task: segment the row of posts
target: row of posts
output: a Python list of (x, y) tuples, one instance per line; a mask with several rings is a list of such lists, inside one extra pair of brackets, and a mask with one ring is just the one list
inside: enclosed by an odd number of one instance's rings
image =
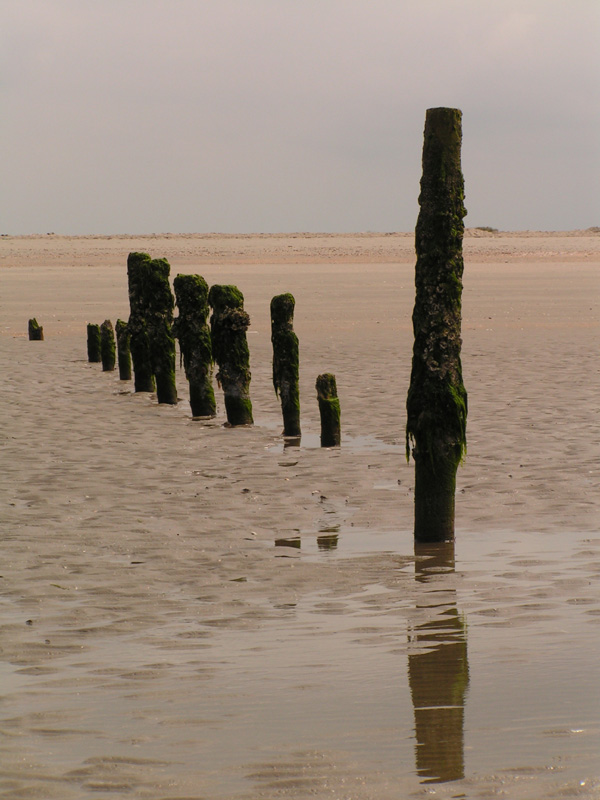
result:
[[(175, 299), (169, 284), (170, 265), (166, 259), (153, 259), (146, 253), (129, 253), (127, 264), (130, 310), (129, 322), (116, 321), (116, 335), (110, 320), (87, 326), (88, 361), (102, 363), (104, 372), (114, 370), (118, 359), (120, 380), (132, 380), (132, 366), (135, 392), (156, 392), (158, 403), (177, 404), (175, 338), (179, 341), (181, 359), (189, 387), (190, 404), (193, 418), (210, 418), (216, 415), (216, 402), (212, 382), (213, 364), (217, 365), (216, 380), (223, 391), (227, 421), (230, 426), (253, 424), (250, 385), (249, 351), (246, 333), (250, 323), (242, 292), (233, 285), (215, 285), (210, 288), (201, 275), (177, 275), (174, 282)], [(285, 436), (297, 438), (301, 436), (299, 390), (299, 343), (293, 328), (295, 300), (291, 293), (274, 296), (271, 302), (271, 337), (273, 349), (273, 385), (281, 403)], [(339, 446), (341, 438), (340, 407), (334, 374), (326, 373), (318, 376), (316, 386), (321, 422), (321, 446), (326, 447)], [(177, 318), (173, 316), (175, 301), (179, 312)]]
[[(454, 540), (456, 473), (466, 451), (467, 394), (462, 377), (461, 354), (461, 302), (463, 282), (464, 182), (461, 168), (462, 114), (459, 109), (441, 107), (426, 110), (419, 214), (415, 233), (416, 265), (413, 322), (414, 340), (411, 377), (407, 400), (406, 454), (415, 460), (415, 540), (422, 542), (441, 542)], [(130, 379), (129, 345), (134, 366), (136, 391), (157, 391), (159, 402), (176, 403), (174, 336), (178, 337), (186, 374), (190, 384), (190, 400), (194, 416), (213, 416), (216, 409), (210, 377), (213, 361), (218, 364), (217, 380), (223, 389), (228, 420), (232, 425), (252, 423), (252, 409), (249, 393), (250, 373), (246, 333), (249, 323), (241, 292), (235, 286), (213, 286), (209, 292), (205, 281), (198, 275), (177, 275), (174, 285), (180, 317), (173, 321), (173, 300), (168, 281), (169, 265), (165, 259), (152, 260), (148, 254), (131, 253), (128, 259), (130, 322), (117, 321), (117, 342), (121, 378)], [(294, 297), (284, 293), (271, 301), (274, 388), (281, 399), (285, 436), (300, 435), (298, 381), (298, 342), (293, 330)], [(323, 447), (340, 444), (340, 411), (334, 375), (319, 375), (317, 389), (321, 418)], [(102, 360), (106, 369), (114, 369), (114, 335), (109, 320), (101, 326), (88, 325), (89, 360)], [(29, 320), (29, 339), (43, 340), (43, 329), (35, 319)], [(210, 305), (213, 310), (210, 327), (207, 322)]]

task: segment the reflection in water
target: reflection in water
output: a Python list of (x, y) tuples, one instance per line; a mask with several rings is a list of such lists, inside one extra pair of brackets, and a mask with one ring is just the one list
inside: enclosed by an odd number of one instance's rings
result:
[(283, 447), (284, 451), (289, 448), (295, 448), (300, 447), (301, 441), (301, 437), (300, 436), (296, 437), (284, 437), (283, 442)]
[(425, 783), (451, 781), (464, 777), (464, 703), (469, 680), (466, 625), (459, 615), (456, 605), (456, 592), (439, 584), (439, 575), (454, 572), (454, 542), (432, 545), (415, 544), (415, 580), (423, 586), (417, 604), (418, 620), (410, 638), (408, 662), (409, 682), (414, 709), (416, 740), (416, 770)]
[(298, 537), (291, 537), (289, 538), (277, 538), (274, 543), (276, 547), (285, 547), (301, 549), (301, 539)]
[[(332, 551), (337, 549), (339, 537), (339, 525), (333, 525), (327, 527), (321, 528), (317, 536), (317, 546), (318, 552)], [(291, 548), (299, 550), (303, 548), (300, 535), (295, 535), (290, 537), (279, 537), (274, 540), (275, 547)]]
[(317, 545), (319, 551), (326, 551), (335, 550), (338, 545), (338, 541), (339, 537), (338, 534), (332, 533), (328, 533), (324, 535), (319, 535), (317, 538)]
[(317, 546), (319, 551), (332, 551), (337, 549), (339, 537), (340, 525), (338, 524), (332, 524), (330, 525), (323, 525), (319, 530), (317, 538)]

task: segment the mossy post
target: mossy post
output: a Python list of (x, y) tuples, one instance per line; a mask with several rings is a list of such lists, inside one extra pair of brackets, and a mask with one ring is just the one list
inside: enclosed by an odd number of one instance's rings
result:
[(116, 351), (114, 330), (111, 321), (107, 319), (100, 325), (101, 337), (101, 358), (103, 367), (103, 371), (112, 371), (115, 369), (116, 357)]
[(44, 340), (43, 327), (39, 325), (39, 324), (35, 318), (33, 318), (28, 320), (28, 336), (30, 341), (40, 341)]
[(172, 331), (174, 300), (169, 281), (170, 265), (166, 259), (160, 258), (143, 262), (141, 270), (144, 277), (142, 287), (144, 300), (146, 328), (149, 342), (151, 366), (155, 378), (158, 403), (175, 405), (177, 401), (176, 378), (175, 341)]
[(316, 382), (316, 386), (321, 422), (321, 435), (320, 439), (322, 447), (330, 447), (339, 446), (341, 442), (340, 411), (340, 405), (337, 393), (337, 389), (335, 375), (328, 373), (318, 375)]
[(150, 344), (146, 325), (145, 300), (143, 289), (145, 275), (144, 265), (152, 259), (147, 253), (133, 252), (128, 255), (127, 263), (128, 285), (130, 308), (130, 315), (128, 325), (130, 337), (130, 351), (133, 365), (134, 377), (134, 392), (154, 392), (155, 384), (150, 352)]
[(411, 446), (415, 464), (415, 540), (425, 542), (451, 541), (454, 537), (456, 471), (466, 449), (467, 394), (463, 384), (461, 362), (461, 304), (463, 265), (462, 244), (464, 229), (464, 184), (461, 169), (461, 110), (448, 108), (437, 108), (426, 111), (419, 215), (416, 227), (416, 296), (413, 314), (414, 344), (410, 387), (408, 392), (406, 438), (408, 459)]
[(201, 275), (179, 275), (174, 278), (174, 288), (179, 314), (173, 325), (173, 333), (179, 341), (180, 351), (186, 376), (189, 382), (190, 405), (193, 417), (213, 417), (216, 413), (216, 402), (211, 378), (213, 363), (210, 328), (207, 322), (210, 310), (208, 303), (208, 285)]
[(101, 362), (101, 333), (100, 326), (96, 324), (87, 323), (87, 345), (88, 361), (92, 363), (97, 363)]
[(120, 380), (131, 380), (132, 374), (130, 344), (130, 336), (128, 324), (119, 318), (116, 323), (117, 358), (118, 362)]
[(301, 436), (300, 419), (299, 386), (299, 346), (298, 339), (293, 330), (293, 317), (295, 305), (295, 300), (292, 294), (286, 293), (272, 297), (270, 306), (271, 322), (271, 338), (273, 349), (273, 382), (276, 394), (280, 397), (284, 424), (283, 435), (291, 437)]
[(210, 290), (208, 299), (213, 311), (211, 318), (211, 333), (213, 357), (218, 366), (217, 381), (223, 389), (227, 419), (231, 426), (253, 424), (252, 407), (249, 391), (251, 376), (249, 365), (249, 353), (246, 332), (250, 324), (250, 318), (243, 308), (244, 299), (242, 292), (237, 287), (229, 285), (213, 285)]

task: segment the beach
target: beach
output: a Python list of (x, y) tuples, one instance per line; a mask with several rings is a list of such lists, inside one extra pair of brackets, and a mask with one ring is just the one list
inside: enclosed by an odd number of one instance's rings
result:
[[(498, 233), (471, 228), (464, 239), (463, 374), (469, 397), (468, 452), (457, 476), (456, 548), (415, 552), (412, 529), (414, 469), (405, 456), (405, 404), (411, 368), (415, 257), (413, 234), (134, 235), (70, 237), (51, 234), (0, 238), (0, 347), (3, 367), (0, 526), (0, 798), (151, 798), (155, 800), (286, 798), (388, 799), (425, 797), (596, 798), (600, 795), (600, 697), (597, 666), (600, 659), (599, 353), (600, 234), (596, 231)], [(218, 386), (216, 419), (192, 420), (185, 375), (177, 368), (178, 405), (167, 406), (86, 360), (86, 323), (129, 318), (126, 258), (134, 250), (169, 259), (172, 279), (179, 273), (199, 273), (209, 282), (238, 285), (248, 311), (254, 426), (228, 429)], [(294, 326), (300, 342), (301, 442), (284, 442), (279, 402), (273, 389), (269, 305), (272, 296), (290, 291), (296, 299)], [(342, 447), (320, 448), (315, 379), (322, 372), (335, 373), (341, 405)], [(44, 328), (44, 342), (27, 341), (27, 320), (34, 316)]]

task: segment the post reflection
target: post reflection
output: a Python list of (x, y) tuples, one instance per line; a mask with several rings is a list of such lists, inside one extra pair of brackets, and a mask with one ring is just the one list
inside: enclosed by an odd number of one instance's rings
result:
[(322, 534), (317, 537), (317, 545), (319, 551), (327, 551), (336, 550), (338, 545), (339, 536), (336, 534), (329, 533), (327, 534)]
[(419, 584), (415, 623), (410, 634), (408, 662), (409, 684), (414, 708), (416, 740), (416, 769), (423, 783), (453, 781), (464, 777), (464, 705), (469, 680), (466, 626), (457, 609), (456, 592), (444, 577), (454, 572), (454, 542), (439, 544), (415, 544), (415, 581)]

